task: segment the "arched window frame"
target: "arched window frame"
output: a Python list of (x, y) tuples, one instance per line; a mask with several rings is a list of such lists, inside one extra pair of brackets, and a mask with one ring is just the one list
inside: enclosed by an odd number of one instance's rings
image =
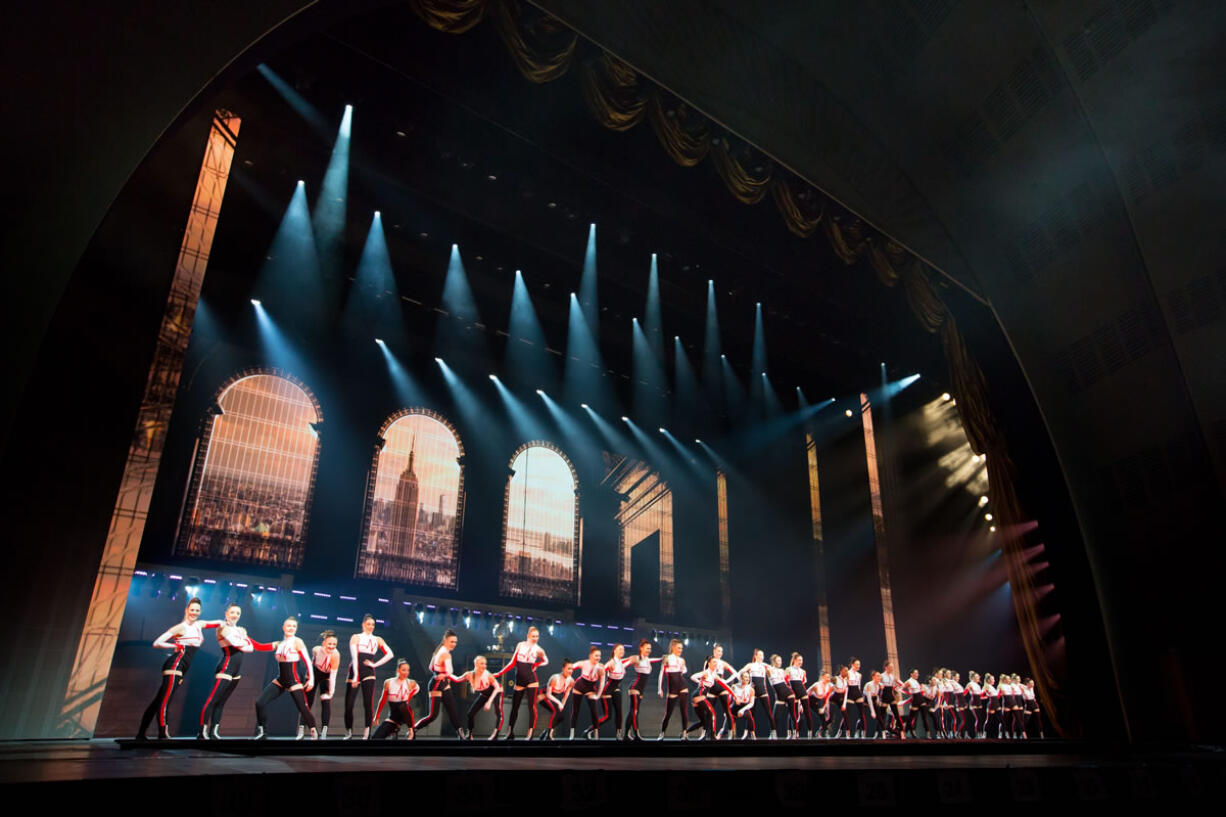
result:
[(560, 447), (546, 440), (532, 440), (525, 443), (515, 450), (508, 462), (502, 513), (502, 528), (499, 543), (499, 594), (508, 597), (505, 589), (506, 573), (503, 562), (509, 529), (509, 515), (511, 482), (515, 474), (513, 466), (519, 456), (530, 448), (539, 447), (545, 448), (560, 456), (569, 469), (574, 487), (573, 538), (574, 547), (573, 572), (575, 577), (573, 594), (569, 600), (545, 599), (533, 596), (517, 597), (515, 598), (530, 598), (546, 601), (566, 601), (576, 605), (580, 603), (582, 579), (582, 536), (581, 491), (577, 472), (570, 458)]
[(459, 478), (456, 496), (456, 520), (453, 542), (456, 555), (455, 568), (456, 581), (450, 586), (432, 584), (428, 586), (457, 589), (461, 566), (462, 552), (461, 544), (465, 513), (466, 494), (465, 485), (465, 462), (466, 456), (463, 441), (455, 425), (443, 415), (429, 408), (418, 406), (411, 406), (399, 410), (390, 415), (379, 429), (373, 448), (371, 466), (368, 470), (364, 509), (355, 558), (354, 575), (358, 578), (380, 581), (385, 580), (358, 574), (362, 550), (366, 543), (373, 513), (379, 463), (382, 452), (386, 444), (386, 434), (397, 421), (410, 416), (425, 416), (438, 422), (449, 430), (458, 448), (457, 464), (459, 468)]
[[(320, 404), (313, 391), (296, 375), (277, 367), (251, 367), (238, 372), (222, 383), (201, 420), (201, 426), (193, 453), (193, 465), (187, 494), (180, 512), (175, 538), (174, 554), (195, 556), (185, 552), (187, 532), (184, 523), (197, 503), (217, 418), (224, 413), (220, 404), (225, 393), (240, 381), (255, 376), (271, 376), (285, 380), (301, 390), (310, 400), (317, 419), (311, 425), (317, 439), (303, 506), (303, 514), (299, 537), (299, 544), (290, 561), (285, 563), (275, 562), (266, 563), (280, 567), (301, 567), (305, 552), (322, 444), (322, 430), (324, 418)], [(240, 559), (234, 561), (257, 564), (266, 564)], [(198, 558), (225, 558), (215, 556)]]

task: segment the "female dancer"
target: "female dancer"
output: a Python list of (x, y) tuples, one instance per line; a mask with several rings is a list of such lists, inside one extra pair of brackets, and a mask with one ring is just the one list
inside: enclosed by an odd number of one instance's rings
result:
[(153, 648), (173, 651), (163, 664), (161, 686), (142, 716), (136, 740), (146, 740), (146, 730), (156, 715), (158, 721), (159, 739), (170, 739), (166, 721), (166, 712), (175, 688), (181, 684), (196, 652), (203, 642), (202, 630), (221, 626), (221, 621), (198, 621), (203, 606), (199, 598), (191, 598), (186, 606), (183, 620), (159, 636), (153, 643)]
[(651, 658), (652, 644), (648, 639), (642, 639), (639, 644), (637, 657), (626, 660), (634, 665), (635, 677), (628, 693), (630, 697), (630, 711), (627, 715), (624, 727), (624, 739), (642, 741), (638, 725), (638, 713), (641, 701), (652, 669), (651, 665), (660, 661), (660, 658)]
[[(279, 676), (265, 687), (256, 702), (257, 726), (256, 739), (264, 739), (267, 722), (266, 707), (284, 692), (289, 692), (303, 719), (310, 730), (312, 739), (317, 739), (316, 722), (306, 702), (304, 690), (310, 690), (314, 685), (314, 676), (311, 658), (303, 641), (296, 635), (298, 620), (291, 616), (283, 622), (283, 640), (276, 642), (275, 658), (278, 664)], [(307, 665), (307, 678), (304, 686), (299, 676), (297, 665), (300, 660)]]
[(923, 696), (923, 687), (919, 680), (919, 669), (913, 669), (903, 687), (904, 704), (907, 708), (906, 729), (914, 735), (917, 717), (920, 713)]
[(495, 677), (500, 677), (514, 668), (515, 674), (514, 690), (509, 725), (505, 739), (513, 740), (520, 705), (526, 690), (532, 691), (529, 709), (530, 723), (527, 738), (531, 739), (537, 721), (536, 702), (539, 685), (536, 675), (536, 669), (549, 663), (545, 652), (539, 645), (539, 629), (532, 625), (528, 630), (526, 640), (517, 644), (512, 662), (507, 664)]
[(241, 668), (244, 654), (255, 651), (272, 651), (275, 646), (252, 641), (247, 635), (246, 630), (237, 625), (242, 613), (239, 605), (231, 603), (225, 610), (223, 623), (218, 628), (217, 638), (222, 652), (222, 657), (215, 670), (215, 683), (202, 709), (200, 738), (205, 739), (221, 739), (218, 731), (225, 704), (241, 678)]
[(733, 689), (733, 701), (736, 707), (735, 714), (736, 719), (748, 718), (748, 724), (742, 731), (742, 739), (756, 740), (756, 726), (752, 712), (755, 707), (756, 692), (750, 672), (746, 671), (741, 674), (738, 684)]
[(953, 737), (964, 738), (969, 720), (967, 697), (965, 689), (960, 681), (960, 673), (954, 672), (950, 687), (954, 710), (954, 719), (952, 729)]
[(439, 703), (446, 709), (450, 722), (461, 738), (467, 741), (470, 737), (460, 720), (457, 706), (451, 686), (453, 675), (453, 666), (451, 654), (458, 642), (457, 634), (453, 630), (447, 629), (442, 640), (431, 658), (430, 667), (432, 676), (429, 687), (429, 713), (414, 724), (414, 732), (418, 731), (432, 722), (438, 715), (440, 710)]
[(502, 684), (487, 670), (487, 659), (481, 654), (474, 659), (474, 668), (452, 679), (455, 683), (467, 682), (475, 696), (466, 713), (467, 739), (471, 739), (474, 728), (476, 713), (480, 710), (488, 711), (496, 701), (498, 718), (497, 724), (488, 739), (495, 739), (502, 727), (503, 709)]
[(1035, 688), (1035, 683), (1033, 679), (1027, 678), (1024, 682), (1023, 691), (1026, 721), (1024, 727), (1023, 734), (1038, 734), (1040, 739), (1044, 739), (1041, 711)]
[[(881, 672), (873, 671), (869, 681), (864, 685), (863, 692), (865, 696), (868, 717), (873, 721), (873, 734), (875, 738), (883, 738), (883, 729), (884, 711), (881, 706), (880, 698), (881, 680)], [(867, 726), (863, 735), (867, 738)]]
[[(316, 685), (305, 693), (308, 707), (313, 708), (315, 698), (318, 693), (321, 702), (320, 739), (326, 739), (331, 713), (331, 701), (335, 688), (335, 682), (340, 663), (340, 654), (337, 647), (338, 641), (336, 634), (331, 629), (320, 634), (320, 643), (312, 648), (312, 660), (316, 681)], [(300, 721), (298, 736), (301, 740), (304, 728)]]
[(894, 674), (894, 668), (890, 661), (886, 660), (883, 665), (881, 676), (881, 692), (880, 699), (885, 712), (886, 728), (883, 732), (883, 736), (887, 736), (891, 730), (903, 738), (904, 726), (897, 701), (896, 686), (898, 680)]
[[(547, 684), (545, 694), (539, 697), (539, 704), (545, 707), (551, 713), (547, 726), (541, 731), (540, 739), (555, 740), (555, 726), (566, 706), (570, 694), (575, 685), (572, 675), (573, 660), (569, 658), (564, 658), (560, 672), (551, 676)], [(532, 732), (530, 728), (528, 735), (530, 740)], [(532, 720), (535, 724), (535, 713)]]
[(614, 645), (612, 652), (612, 657), (604, 666), (604, 677), (605, 685), (601, 697), (602, 705), (607, 717), (611, 709), (615, 730), (615, 740), (621, 740), (623, 736), (622, 725), (622, 705), (620, 689), (620, 683), (625, 676), (626, 666), (635, 659), (624, 658), (625, 646), (619, 643)]
[(752, 657), (752, 661), (741, 668), (740, 674), (749, 672), (755, 695), (755, 707), (760, 706), (765, 710), (770, 728), (770, 739), (776, 739), (776, 725), (767, 685), (767, 666), (764, 660), (764, 652), (760, 649), (754, 649)]
[[(599, 726), (608, 716), (607, 711), (601, 712), (598, 707), (604, 687), (605, 669), (600, 648), (593, 645), (589, 649), (589, 658), (572, 666), (572, 673), (577, 672), (581, 675), (576, 681), (574, 687), (575, 694), (587, 699), (591, 715), (591, 726), (583, 733), (587, 739), (599, 739)], [(580, 712), (580, 700), (578, 696), (572, 706), (570, 721), (570, 740), (574, 739)]]
[(968, 701), (968, 710), (970, 717), (970, 722), (968, 726), (968, 737), (973, 738), (981, 738), (981, 729), (983, 725), (983, 690), (980, 684), (980, 675), (974, 671), (969, 671), (966, 689)]
[(736, 718), (733, 711), (733, 693), (730, 684), (740, 676), (737, 670), (727, 662), (723, 660), (724, 647), (718, 643), (712, 645), (712, 657), (718, 661), (717, 672), (721, 680), (725, 682), (724, 688), (717, 688), (717, 697), (710, 702), (719, 712), (720, 724), (717, 738), (722, 737), (726, 731), (731, 730), (730, 738), (735, 738)]
[[(844, 725), (848, 732), (848, 737), (863, 737), (865, 725), (864, 697), (862, 687), (861, 663), (858, 658), (852, 657), (849, 663), (847, 678), (847, 688), (844, 698)], [(851, 728), (854, 722), (856, 729)]]
[(821, 737), (829, 737), (829, 727), (832, 720), (832, 716), (830, 700), (835, 691), (830, 672), (822, 672), (818, 681), (814, 682), (806, 691), (811, 712), (816, 712), (820, 721), (818, 733)]
[[(663, 740), (674, 707), (681, 702), (682, 740), (686, 740), (689, 723), (687, 703), (689, 694), (685, 681), (687, 674), (686, 664), (682, 656), (683, 644), (681, 640), (675, 638), (670, 641), (669, 652), (664, 658), (658, 684), (658, 693), (661, 698), (666, 698), (666, 710), (657, 740)], [(687, 701), (680, 701), (679, 697), (683, 695), (687, 697)], [(667, 683), (667, 697), (664, 691)]]
[(716, 729), (716, 711), (712, 699), (718, 699), (719, 690), (727, 686), (720, 676), (720, 660), (712, 656), (708, 658), (704, 669), (690, 676), (690, 680), (696, 683), (697, 687), (692, 697), (692, 704), (697, 714), (697, 723), (686, 728), (687, 733), (693, 729), (701, 727), (700, 740), (707, 738), (718, 740), (719, 736)]
[(980, 737), (985, 738), (992, 734), (992, 727), (996, 726), (996, 737), (999, 737), (1001, 717), (1001, 704), (998, 690), (995, 684), (996, 678), (989, 673), (984, 676), (983, 696), (986, 706), (985, 722)]
[(408, 729), (407, 739), (412, 740), (415, 736), (415, 729), (410, 700), (419, 690), (417, 682), (409, 678), (410, 667), (407, 659), (401, 658), (397, 660), (396, 677), (385, 680), (375, 717), (377, 721), (386, 704), (389, 711), (388, 719), (380, 724), (370, 739), (377, 740), (396, 737), (402, 725)]
[[(786, 730), (785, 739), (792, 739), (794, 734), (789, 721), (794, 705), (794, 694), (788, 682), (786, 674), (782, 667), (782, 657), (777, 654), (772, 654), (767, 669), (767, 680), (775, 694), (775, 707), (784, 707), (783, 724)], [(797, 721), (796, 726), (797, 732), (799, 725)]]
[[(374, 616), (368, 613), (363, 616), (362, 631), (351, 636), (349, 646), (351, 661), (347, 676), (348, 682), (346, 690), (344, 720), (346, 729), (345, 740), (352, 738), (354, 703), (360, 693), (363, 705), (365, 724), (364, 738), (368, 738), (373, 720), (376, 668), (391, 660), (394, 655), (382, 637), (374, 635), (375, 621)], [(376, 653), (381, 650), (384, 656), (376, 661)]]
[(1014, 673), (1010, 678), (1013, 695), (1013, 730), (1012, 728), (1014, 738), (1026, 739), (1025, 724), (1025, 697), (1020, 675)]
[(800, 717), (802, 713), (806, 716), (807, 729), (807, 737), (813, 738), (813, 726), (812, 713), (808, 706), (807, 685), (807, 676), (803, 668), (803, 656), (797, 652), (792, 652), (790, 659), (790, 664), (786, 671), (786, 676), (794, 698), (793, 708), (794, 712), (795, 729), (794, 738), (799, 739)]

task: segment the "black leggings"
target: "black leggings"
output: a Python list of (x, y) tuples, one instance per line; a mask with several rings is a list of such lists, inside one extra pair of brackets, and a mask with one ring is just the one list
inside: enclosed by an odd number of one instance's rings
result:
[[(491, 686), (475, 695), (466, 713), (466, 722), (469, 732), (473, 732), (475, 718), (478, 713), (494, 693), (495, 687)], [(497, 726), (494, 730), (495, 734), (501, 730), (503, 718), (503, 695), (499, 694), (495, 704), (498, 720)]]
[(388, 704), (389, 710), (387, 720), (380, 724), (377, 730), (372, 734), (370, 739), (377, 740), (396, 736), (401, 726), (414, 729), (413, 713), (407, 701), (393, 701)]
[(316, 722), (312, 713), (306, 702), (305, 695), (301, 687), (287, 690), (281, 686), (278, 682), (274, 681), (266, 686), (255, 703), (258, 725), (262, 727), (267, 726), (267, 705), (287, 691), (298, 709), (302, 719), (306, 726), (312, 729), (316, 728)]
[[(607, 706), (603, 705), (600, 698), (592, 697), (585, 694), (581, 698), (587, 701), (591, 715), (592, 730), (597, 731), (599, 727), (608, 717)], [(570, 729), (575, 729), (578, 723), (580, 711), (580, 696), (572, 694), (573, 701), (570, 720)]]
[(221, 721), (225, 704), (238, 685), (241, 677), (232, 678), (217, 678), (210, 694), (201, 713), (201, 726), (203, 730), (210, 730), (219, 726)]
[(156, 716), (160, 730), (166, 730), (166, 712), (175, 689), (182, 683), (182, 676), (169, 674), (164, 674), (158, 691), (142, 715), (138, 736), (143, 737), (152, 721)]
[(686, 726), (684, 732), (689, 732), (699, 728), (706, 729), (706, 739), (714, 739), (716, 732), (716, 710), (709, 695), (693, 700), (693, 704), (696, 714), (696, 720), (694, 724)]
[(612, 719), (615, 729), (621, 727), (623, 721), (622, 714), (622, 698), (620, 690), (620, 678), (608, 681), (602, 697), (606, 719), (610, 718), (610, 708), (612, 712)]
[[(679, 701), (682, 704), (681, 709), (681, 716), (683, 732), (689, 731), (688, 702), (689, 695), (687, 690), (675, 695), (670, 695), (667, 697), (666, 712), (661, 724), (660, 731), (662, 737), (665, 733), (674, 709)], [(684, 702), (680, 700), (683, 695), (686, 699)]]
[(436, 676), (432, 681), (430, 686), (429, 709), (427, 715), (419, 720), (414, 726), (415, 730), (421, 729), (437, 718), (440, 711), (439, 702), (445, 708), (452, 726), (458, 731), (461, 727), (457, 704), (447, 676)]
[(310, 690), (306, 692), (306, 699), (308, 708), (313, 708), (315, 699), (318, 693), (320, 698), (321, 716), (319, 722), (320, 726), (326, 727), (329, 726), (331, 713), (331, 694), (324, 698), (323, 694), (330, 693), (330, 689), (324, 689), (323, 684), (318, 684)]
[[(549, 730), (553, 730), (557, 721), (561, 718), (562, 708), (557, 704), (547, 695), (541, 695), (536, 698), (540, 706), (544, 706), (550, 714), (550, 718), (545, 729)], [(535, 728), (535, 706), (533, 710), (532, 728)]]
[(625, 716), (624, 729), (624, 734), (628, 736), (632, 733), (636, 735), (639, 735), (638, 718), (638, 713), (642, 698), (641, 692), (636, 692), (632, 691), (629, 696), (630, 702), (629, 710)]
[(345, 728), (351, 730), (354, 724), (354, 703), (360, 694), (364, 713), (364, 725), (369, 728), (372, 724), (374, 715), (375, 677), (367, 677), (357, 686), (353, 686), (347, 680), (346, 685), (344, 723)]
[(539, 687), (528, 687), (521, 689), (516, 689), (513, 694), (511, 712), (508, 729), (509, 733), (513, 735), (521, 703), (526, 693), (530, 693), (529, 714), (530, 720), (529, 731), (535, 730), (537, 721), (536, 704), (538, 700)]

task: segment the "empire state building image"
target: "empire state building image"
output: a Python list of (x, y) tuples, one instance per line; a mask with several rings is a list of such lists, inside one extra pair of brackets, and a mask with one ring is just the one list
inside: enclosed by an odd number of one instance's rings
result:
[(390, 504), (388, 521), (391, 534), (389, 553), (397, 557), (408, 559), (415, 556), (416, 539), (418, 520), (419, 492), (419, 482), (414, 470), (415, 440), (410, 449), (407, 466), (400, 475), (394, 498)]

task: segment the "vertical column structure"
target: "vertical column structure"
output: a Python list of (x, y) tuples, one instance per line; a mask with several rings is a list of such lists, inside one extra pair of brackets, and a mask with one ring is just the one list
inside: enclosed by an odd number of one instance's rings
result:
[(872, 418), (872, 406), (867, 393), (861, 393), (861, 414), (864, 436), (874, 533), (887, 655), (895, 668), (900, 668), (897, 644), (888, 556), (888, 543), (885, 524), (880, 480), (878, 470), (878, 453), (875, 441)]
[(61, 709), (57, 732), (63, 737), (91, 737), (94, 731), (140, 546), (196, 310), (235, 149), (241, 119), (226, 110), (216, 110), (214, 115), (155, 349), (93, 591)]
[(829, 621), (829, 611), (824, 560), (824, 542), (816, 441), (811, 433), (806, 432), (806, 446), (809, 480), (812, 530), (812, 538), (815, 550), (816, 590), (818, 602), (819, 633), (821, 668), (833, 671)]
[(716, 470), (717, 512), (721, 602), (721, 627), (727, 632), (731, 626), (730, 550), (729, 539), (727, 493), (727, 475), (721, 470)]

